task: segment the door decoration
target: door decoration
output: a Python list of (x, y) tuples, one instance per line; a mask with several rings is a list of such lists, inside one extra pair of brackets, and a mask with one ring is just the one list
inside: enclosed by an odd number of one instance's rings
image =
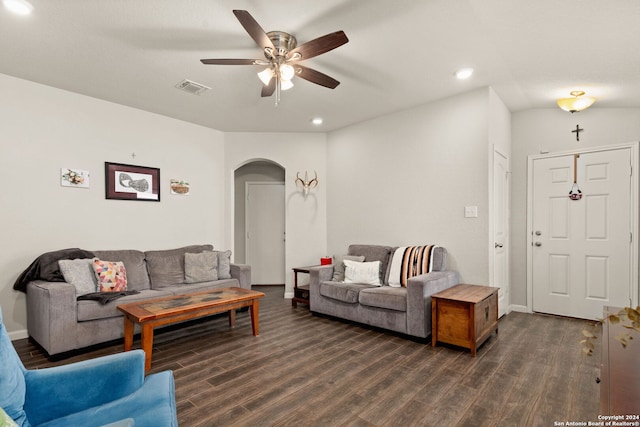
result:
[(574, 201), (579, 201), (582, 197), (582, 193), (577, 184), (577, 160), (580, 156), (579, 154), (575, 154), (574, 157), (574, 178), (573, 185), (569, 193), (569, 198)]

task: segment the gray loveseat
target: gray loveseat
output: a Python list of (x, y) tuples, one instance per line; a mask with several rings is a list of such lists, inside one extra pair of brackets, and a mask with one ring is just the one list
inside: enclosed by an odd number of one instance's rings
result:
[(392, 258), (396, 248), (387, 246), (373, 245), (350, 245), (348, 251), (348, 255), (363, 258), (365, 262), (380, 261), (380, 280), (382, 287), (367, 284), (338, 282), (334, 280), (334, 264), (310, 268), (310, 308), (312, 312), (341, 318), (421, 338), (427, 338), (431, 333), (431, 295), (460, 283), (458, 272), (446, 270), (446, 248), (436, 247), (432, 248), (430, 272), (409, 278), (406, 282), (406, 286), (394, 287), (388, 285)]
[(136, 294), (127, 295), (105, 304), (95, 300), (77, 300), (76, 286), (65, 282), (53, 282), (41, 280), (30, 281), (27, 285), (27, 324), (29, 336), (44, 348), (49, 355), (53, 355), (121, 338), (123, 337), (123, 315), (116, 307), (120, 304), (155, 298), (228, 287), (251, 288), (251, 270), (249, 265), (229, 264), (228, 278), (211, 281), (202, 281), (195, 283), (185, 283), (185, 253), (197, 254), (214, 250), (212, 245), (195, 245), (176, 249), (149, 251), (144, 252), (137, 250), (114, 250), (92, 251), (96, 258), (107, 261), (119, 261), (124, 264), (127, 280), (127, 290), (140, 291)]

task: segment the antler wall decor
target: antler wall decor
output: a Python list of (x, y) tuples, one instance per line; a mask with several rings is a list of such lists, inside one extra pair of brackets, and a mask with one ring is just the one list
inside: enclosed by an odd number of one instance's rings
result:
[(297, 172), (295, 181), (296, 185), (299, 183), (302, 185), (302, 192), (306, 199), (306, 197), (311, 189), (317, 187), (318, 183), (317, 174), (314, 170), (314, 175), (315, 175), (313, 179), (309, 179), (306, 170), (304, 179), (300, 178), (299, 173), (301, 172)]

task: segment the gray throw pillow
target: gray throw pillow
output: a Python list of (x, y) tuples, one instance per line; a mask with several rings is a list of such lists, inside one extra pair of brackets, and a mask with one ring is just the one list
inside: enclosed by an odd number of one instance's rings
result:
[(348, 260), (359, 262), (364, 262), (365, 258), (364, 256), (346, 255), (335, 255), (333, 265), (334, 263), (334, 271), (332, 281), (339, 282), (343, 282), (345, 277), (345, 267), (343, 261)]
[(169, 250), (146, 251), (145, 254), (152, 289), (157, 289), (168, 286), (184, 283), (185, 278), (184, 253), (200, 253), (204, 251), (212, 251), (214, 246), (208, 245), (195, 245)]
[(208, 251), (198, 253), (184, 253), (185, 263), (185, 282), (186, 284), (218, 280), (218, 256), (216, 252)]
[(84, 295), (90, 293), (96, 292), (97, 286), (97, 279), (96, 279), (92, 264), (92, 259), (74, 259), (72, 260), (59, 260), (58, 263), (60, 271), (65, 281), (66, 282), (74, 286), (76, 290), (76, 296)]
[(230, 270), (230, 257), (232, 252), (229, 250), (225, 251), (213, 251), (217, 253), (218, 261), (218, 279), (231, 279)]

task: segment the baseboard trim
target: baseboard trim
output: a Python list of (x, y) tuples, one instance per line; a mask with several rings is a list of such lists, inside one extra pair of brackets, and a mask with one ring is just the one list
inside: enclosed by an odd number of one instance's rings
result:
[(25, 329), (21, 330), (15, 331), (8, 333), (10, 340), (13, 341), (20, 339), (28, 338), (28, 331)]
[(294, 297), (294, 293), (292, 292), (285, 292), (284, 295), (284, 299), (292, 299)]
[(529, 313), (527, 306), (519, 305), (512, 305), (514, 304), (510, 305), (509, 310), (512, 311), (520, 312)]

